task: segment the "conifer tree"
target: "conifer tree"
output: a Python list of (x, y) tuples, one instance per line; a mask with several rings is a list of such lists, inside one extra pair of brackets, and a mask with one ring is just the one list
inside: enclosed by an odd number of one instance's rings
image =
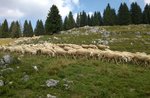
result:
[(87, 16), (85, 11), (84, 10), (81, 14), (80, 12), (80, 25), (81, 27), (86, 26), (88, 22), (87, 21)]
[(132, 24), (141, 24), (142, 22), (142, 12), (140, 6), (135, 2), (134, 1), (131, 5), (131, 11), (130, 9), (131, 16)]
[(5, 19), (1, 27), (1, 35), (0, 35), (2, 38), (6, 38), (10, 37), (9, 28), (8, 27), (8, 23), (6, 19)]
[(127, 3), (121, 3), (121, 4), (118, 11), (118, 18), (117, 23), (120, 25), (129, 25), (131, 23), (131, 19), (130, 12), (127, 5), (125, 4)]
[(43, 35), (45, 34), (44, 26), (42, 20), (38, 20), (35, 28), (34, 33), (36, 36)]
[(25, 20), (24, 25), (23, 31), (23, 35), (24, 37), (28, 37), (29, 36), (29, 32), (28, 25), (29, 25), (27, 20)]
[(68, 30), (68, 17), (66, 16), (64, 21), (63, 28), (64, 30)]
[(146, 3), (143, 13), (143, 23), (145, 24), (149, 24), (150, 22), (150, 6), (147, 4)]
[(109, 4), (108, 4), (105, 10), (104, 9), (103, 18), (104, 25), (114, 25), (116, 21), (116, 15), (115, 10), (111, 8)]
[(80, 14), (77, 14), (76, 25), (78, 27), (80, 27), (80, 23), (81, 17), (80, 19)]
[(75, 27), (75, 21), (73, 17), (72, 12), (69, 12), (68, 19), (67, 23), (68, 21), (67, 25), (68, 23), (68, 29), (71, 29)]
[(51, 7), (46, 20), (45, 25), (45, 30), (47, 34), (51, 34), (58, 33), (62, 28), (62, 23), (61, 14), (60, 16), (59, 11), (56, 5), (52, 5), (52, 7)]
[(21, 35), (21, 30), (20, 25), (18, 21), (14, 22), (13, 22), (12, 26), (11, 37), (14, 38), (19, 38)]
[(29, 37), (32, 37), (34, 35), (32, 25), (30, 20), (29, 22), (28, 29), (28, 33)]

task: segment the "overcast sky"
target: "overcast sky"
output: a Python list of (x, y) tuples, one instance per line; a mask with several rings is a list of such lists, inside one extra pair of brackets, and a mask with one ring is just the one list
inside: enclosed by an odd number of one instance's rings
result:
[(13, 20), (19, 20), (23, 25), (24, 19), (31, 20), (34, 26), (35, 26), (36, 20), (39, 19), (43, 19), (41, 20), (45, 21), (48, 12), (51, 6), (54, 4), (58, 6), (60, 13), (61, 14), (63, 18), (70, 12), (68, 11), (73, 11), (74, 15), (75, 18), (76, 14), (77, 13), (83, 10), (84, 10), (88, 13), (92, 14), (93, 11), (101, 11), (101, 13), (102, 13), (108, 2), (111, 6), (117, 10), (121, 2), (125, 2), (129, 5), (128, 6), (134, 1), (137, 1), (142, 8), (144, 8), (144, 6), (146, 3), (150, 3), (150, 0), (0, 0), (0, 23), (2, 23), (4, 19), (6, 19), (10, 22)]

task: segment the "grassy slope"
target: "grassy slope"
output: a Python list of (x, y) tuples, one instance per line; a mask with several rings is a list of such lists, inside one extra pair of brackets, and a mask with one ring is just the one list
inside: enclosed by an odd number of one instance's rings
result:
[[(78, 59), (76, 60), (69, 58), (60, 57), (58, 58), (51, 58), (44, 56), (32, 56), (26, 55), (26, 56), (22, 58), (22, 63), (17, 64), (15, 65), (11, 65), (11, 67), (15, 69), (15, 72), (5, 73), (3, 78), (6, 82), (6, 85), (4, 87), (0, 87), (0, 92), (1, 98), (5, 97), (18, 98), (24, 97), (25, 98), (38, 98), (36, 97), (40, 96), (43, 98), (49, 93), (57, 96), (60, 98), (99, 98), (113, 97), (114, 98), (119, 97), (141, 98), (145, 97), (145, 98), (150, 96), (150, 70), (146, 68), (141, 67), (130, 64), (121, 64), (117, 65), (112, 63), (112, 64), (95, 60)], [(58, 86), (54, 88), (51, 88), (43, 87), (40, 85), (45, 85), (45, 81), (52, 78), (60, 80), (60, 82)], [(61, 81), (65, 78), (74, 82), (72, 83), (74, 84), (70, 84), (70, 89), (66, 90), (64, 86), (63, 85), (63, 81)], [(25, 75), (22, 73), (25, 73), (30, 76), (30, 80), (27, 82), (22, 81), (21, 78)], [(39, 67), (39, 72), (35, 71), (32, 66), (36, 66), (35, 65)], [(7, 83), (13, 80), (13, 84), (11, 86)], [(20, 68), (18, 69), (15, 67), (19, 66)]]
[[(5, 86), (0, 88), (0, 98), (7, 98), (9, 97), (14, 98), (36, 98), (40, 96), (43, 98), (45, 98), (47, 94), (55, 95), (59, 98), (110, 98), (108, 97), (117, 98), (145, 98), (150, 97), (150, 69), (142, 67), (131, 64), (123, 64), (115, 65), (117, 64), (103, 62), (96, 60), (79, 59), (75, 60), (74, 59), (61, 57), (57, 58), (52, 58), (44, 56), (34, 56), (26, 55), (22, 58), (22, 62), (18, 64), (10, 65), (10, 67), (14, 68), (16, 72), (7, 72), (3, 73), (4, 78), (0, 77), (0, 79), (5, 80)], [(150, 48), (148, 44), (143, 44), (143, 40), (149, 42), (150, 36), (145, 34), (145, 32), (149, 32), (150, 30), (149, 26), (144, 27), (143, 26), (126, 26), (120, 27), (116, 26), (112, 27), (99, 27), (104, 28), (111, 32), (117, 32), (117, 33), (121, 32), (121, 34), (111, 35), (111, 38), (115, 38), (118, 40), (110, 44), (111, 49), (115, 50), (130, 51), (134, 52), (139, 51), (150, 53)], [(93, 40), (101, 38), (101, 34), (79, 35), (81, 36), (61, 34), (63, 35), (60, 35), (45, 36), (38, 40), (33, 41), (32, 43), (37, 43), (42, 40), (47, 40), (54, 43), (67, 43), (84, 44), (82, 43), (90, 44)], [(45, 81), (51, 78), (61, 80), (58, 86), (54, 88), (48, 88), (40, 85), (45, 85)], [(66, 90), (65, 89), (63, 81), (64, 78), (73, 81), (73, 84), (70, 84), (70, 89)], [(134, 40), (135, 36), (133, 32), (137, 31), (142, 32), (142, 38)], [(24, 76), (24, 72), (25, 73), (30, 76), (30, 80), (28, 82), (24, 82), (20, 79)], [(35, 71), (32, 66), (36, 65), (39, 69), (39, 73)], [(53, 39), (55, 37), (61, 38), (61, 40), (57, 40)], [(13, 81), (12, 85), (7, 84), (11, 81)], [(128, 44), (132, 43), (130, 42), (134, 42), (134, 46)], [(123, 41), (122, 38), (129, 38)], [(15, 68), (19, 65), (19, 69)], [(0, 53), (1, 56), (4, 53)], [(126, 29), (130, 27), (131, 29)]]

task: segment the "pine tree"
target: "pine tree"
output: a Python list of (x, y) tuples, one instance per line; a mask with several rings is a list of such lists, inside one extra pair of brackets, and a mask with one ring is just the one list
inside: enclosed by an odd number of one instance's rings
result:
[(12, 39), (13, 38), (19, 38), (21, 35), (21, 30), (19, 22), (17, 21), (18, 22), (13, 22), (11, 34)]
[(10, 37), (9, 28), (8, 27), (8, 23), (6, 19), (5, 19), (1, 27), (1, 33), (0, 37), (5, 38), (6, 38)]
[(29, 37), (32, 37), (34, 35), (32, 25), (30, 20), (29, 22), (28, 29), (28, 33)]
[(130, 13), (131, 11), (131, 16), (132, 24), (141, 24), (142, 22), (142, 12), (140, 6), (135, 2), (131, 4), (131, 8)]
[(94, 26), (98, 26), (102, 25), (102, 18), (100, 12), (94, 12), (94, 17), (93, 15), (92, 19), (93, 17), (92, 22), (93, 20), (92, 25)]
[(127, 5), (125, 4), (127, 3), (123, 3), (123, 5), (121, 2), (121, 4), (118, 11), (118, 18), (117, 23), (120, 25), (129, 25), (131, 23), (131, 19), (130, 12)]
[(29, 32), (28, 25), (29, 25), (27, 20), (25, 20), (24, 25), (23, 31), (23, 35), (24, 37), (28, 37), (29, 36)]
[(86, 24), (89, 26), (91, 26), (91, 18), (89, 14), (88, 13), (87, 19), (88, 23)]
[(72, 12), (69, 12), (68, 19), (67, 23), (68, 21), (67, 25), (68, 23), (68, 27), (66, 28), (71, 29), (75, 27), (75, 21), (73, 17)]
[(104, 9), (103, 18), (104, 25), (114, 25), (116, 22), (116, 15), (115, 10), (111, 8), (109, 4), (108, 4), (105, 10)]
[(81, 17), (80, 19), (80, 14), (77, 14), (76, 25), (78, 27), (80, 27), (80, 23)]
[(66, 16), (64, 21), (63, 28), (64, 30), (68, 30), (68, 17)]
[(48, 14), (45, 25), (45, 29), (47, 34), (51, 34), (58, 33), (62, 28), (62, 21), (60, 13), (59, 15), (59, 11), (57, 7), (58, 6), (53, 5), (52, 6)]
[(90, 21), (90, 26), (94, 26), (94, 15), (92, 15)]
[(82, 27), (87, 25), (88, 24), (87, 20), (87, 16), (85, 11), (81, 12), (83, 13), (80, 13), (80, 26)]
[(145, 24), (149, 24), (150, 22), (150, 6), (147, 4), (146, 3), (143, 13), (143, 23)]
[(11, 33), (12, 32), (12, 28), (15, 23), (15, 21), (12, 21), (10, 27), (9, 32)]
[(35, 28), (34, 33), (36, 36), (43, 35), (45, 34), (44, 26), (42, 20), (38, 20)]

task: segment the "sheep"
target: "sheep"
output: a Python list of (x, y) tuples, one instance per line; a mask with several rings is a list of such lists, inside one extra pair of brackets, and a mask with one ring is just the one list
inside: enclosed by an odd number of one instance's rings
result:
[(57, 48), (55, 45), (54, 49), (56, 53), (56, 55), (60, 56), (58, 55), (62, 56), (65, 56), (67, 52), (63, 49), (57, 46)]
[(76, 55), (79, 57), (85, 57), (88, 58), (86, 57), (90, 56), (91, 51), (86, 50), (88, 49), (84, 49), (80, 48), (82, 49), (77, 49), (76, 51)]
[(67, 51), (74, 49), (73, 48), (66, 46), (63, 48), (66, 52)]
[(20, 53), (24, 54), (25, 53), (31, 54), (34, 55), (41, 54), (50, 56), (54, 57), (55, 56), (72, 56), (73, 58), (80, 57), (91, 58), (109, 62), (113, 62), (117, 64), (120, 63), (127, 63), (131, 62), (138, 65), (143, 65), (147, 66), (150, 65), (150, 55), (145, 54), (147, 53), (142, 53), (136, 52), (138, 53), (123, 52), (109, 50), (109, 46), (99, 45), (84, 45), (66, 44), (53, 44), (45, 42), (44, 44), (30, 44), (26, 45), (26, 44), (10, 46), (0, 46), (0, 50), (5, 51)]
[(35, 55), (37, 54), (37, 51), (31, 48), (27, 47), (24, 49), (24, 53)]
[(42, 49), (38, 49), (37, 52), (39, 54), (47, 55), (50, 56), (54, 57), (55, 56), (55, 52), (49, 49), (45, 48), (40, 48)]
[(101, 45), (97, 45), (98, 49), (103, 50), (111, 48), (109, 46)]
[(76, 49), (72, 49), (72, 50), (67, 51), (67, 55), (72, 56), (73, 56), (74, 60), (76, 58), (77, 54), (76, 55), (77, 50)]
[(90, 48), (94, 49), (98, 49), (99, 48), (95, 45), (81, 45), (82, 47), (86, 49)]

